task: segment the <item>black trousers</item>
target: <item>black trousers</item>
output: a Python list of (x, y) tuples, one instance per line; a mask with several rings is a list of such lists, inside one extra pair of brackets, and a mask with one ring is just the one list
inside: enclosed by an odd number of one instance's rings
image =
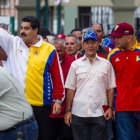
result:
[(72, 131), (71, 127), (67, 126), (64, 122), (64, 118), (51, 118), (53, 132), (52, 133), (53, 137), (54, 135), (53, 140), (73, 140)]
[(72, 136), (72, 132), (71, 127), (68, 127), (64, 122), (64, 118), (50, 118), (51, 106), (42, 106), (40, 107), (36, 106), (32, 106), (35, 118), (38, 124), (39, 131), (39, 135), (38, 140), (73, 140)]
[(49, 116), (51, 111), (51, 106), (32, 106), (35, 118), (37, 122), (39, 130), (39, 135), (38, 140), (52, 140), (52, 136), (51, 132), (52, 132), (50, 125), (51, 127), (51, 120)]
[(72, 123), (71, 127), (72, 125), (73, 139), (76, 140), (107, 140), (107, 128), (106, 121), (104, 117), (105, 116), (97, 117), (80, 117), (73, 115), (72, 116)]

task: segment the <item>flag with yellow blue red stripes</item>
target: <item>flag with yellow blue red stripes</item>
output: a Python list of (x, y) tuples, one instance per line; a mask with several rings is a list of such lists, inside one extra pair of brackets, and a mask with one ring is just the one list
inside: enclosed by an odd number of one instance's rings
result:
[(140, 56), (138, 54), (136, 57), (136, 62), (140, 62)]

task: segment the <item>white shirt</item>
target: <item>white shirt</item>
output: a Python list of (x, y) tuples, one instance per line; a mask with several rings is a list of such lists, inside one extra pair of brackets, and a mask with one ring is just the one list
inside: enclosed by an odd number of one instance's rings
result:
[[(21, 38), (17, 36), (15, 36), (8, 34), (8, 32), (1, 28), (0, 29), (0, 46), (3, 48), (7, 55), (8, 56), (7, 61), (4, 61), (3, 66), (7, 68), (11, 74), (19, 80), (23, 88), (25, 88), (25, 81), (27, 66), (27, 62), (30, 49), (29, 49)], [(38, 36), (40, 40), (34, 45), (32, 46), (36, 47), (40, 47), (42, 44), (43, 40), (41, 36)]]
[(73, 114), (80, 117), (96, 117), (101, 116), (103, 115), (102, 106), (107, 104), (107, 99), (106, 94), (108, 89), (115, 88), (116, 86), (115, 80), (115, 76), (113, 68), (110, 62), (107, 60), (96, 55), (92, 64), (90, 62), (88, 58), (84, 55), (83, 57), (77, 60), (72, 63), (68, 74), (65, 86), (65, 88), (71, 89), (76, 91), (73, 101), (72, 108), (72, 114)]

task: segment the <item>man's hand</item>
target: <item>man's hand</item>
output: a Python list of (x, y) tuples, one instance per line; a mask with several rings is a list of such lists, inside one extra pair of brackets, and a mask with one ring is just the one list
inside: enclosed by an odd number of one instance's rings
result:
[(72, 118), (71, 112), (67, 112), (65, 115), (64, 120), (66, 125), (70, 126)]
[(59, 115), (61, 112), (61, 104), (56, 102), (55, 102), (53, 106), (53, 115)]
[(107, 112), (104, 114), (105, 119), (108, 120), (112, 118), (113, 116), (113, 112), (111, 108), (109, 108), (105, 111)]

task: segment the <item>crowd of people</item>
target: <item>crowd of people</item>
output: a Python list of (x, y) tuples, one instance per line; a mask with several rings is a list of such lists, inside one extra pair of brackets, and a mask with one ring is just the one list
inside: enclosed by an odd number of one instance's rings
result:
[(40, 22), (35, 16), (26, 16), (22, 18), (20, 26), (20, 36), (15, 36), (9, 33), (4, 23), (0, 24), (0, 61), (1, 59), (0, 73), (0, 140), (86, 140), (140, 140), (140, 80), (139, 76), (140, 60), (140, 47), (139, 43), (140, 39), (140, 31), (137, 31), (135, 36), (134, 28), (126, 22), (117, 24), (109, 35), (105, 38), (104, 30), (102, 24), (97, 23), (89, 27), (83, 29), (73, 28), (68, 35), (62, 33), (57, 35), (52, 35), (50, 31), (44, 27), (40, 27)]

